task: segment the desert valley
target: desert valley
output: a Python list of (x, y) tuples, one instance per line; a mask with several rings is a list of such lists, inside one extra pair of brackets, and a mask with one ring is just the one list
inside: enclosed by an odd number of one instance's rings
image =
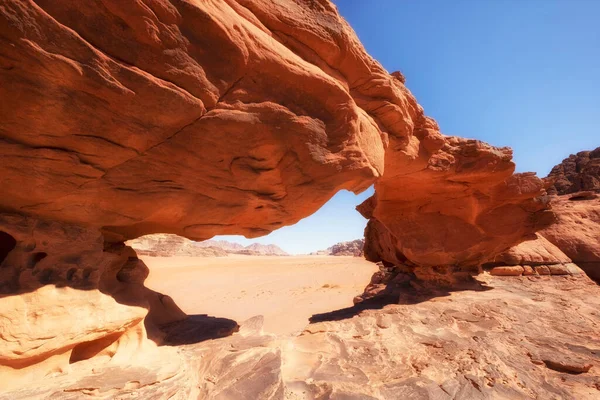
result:
[[(327, 0), (98, 0), (88, 2), (4, 0), (0, 10), (0, 400), (73, 399), (349, 400), (600, 399), (600, 146), (569, 154), (544, 177), (516, 170), (512, 149), (443, 133), (406, 86), (407, 79), (401, 71), (388, 72), (367, 50), (333, 3)], [(341, 190), (372, 195), (356, 206), (365, 236), (343, 241), (331, 236), (305, 254), (284, 250), (286, 243), (247, 242), (293, 225), (317, 212)], [(242, 235), (246, 239), (224, 240), (221, 236)]]

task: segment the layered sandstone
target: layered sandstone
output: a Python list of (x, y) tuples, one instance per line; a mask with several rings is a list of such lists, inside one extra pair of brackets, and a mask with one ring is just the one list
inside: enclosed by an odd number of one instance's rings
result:
[[(2, 316), (0, 348), (0, 374), (3, 378), (0, 388), (17, 387), (47, 374), (68, 371), (71, 364), (95, 357), (106, 362), (143, 359), (144, 352), (153, 352), (162, 335), (158, 329), (162, 325), (185, 319), (186, 315), (175, 305), (171, 298), (146, 288), (143, 283), (148, 275), (148, 269), (131, 248), (123, 245), (105, 243), (100, 232), (75, 225), (24, 217), (16, 214), (1, 214), (0, 221), (1, 242), (4, 251), (0, 260), (0, 316)], [(149, 335), (155, 342), (148, 340)]]
[(542, 230), (540, 234), (555, 245), (578, 265), (591, 277), (600, 282), (600, 194), (592, 192), (579, 192), (571, 194), (552, 197), (552, 207), (557, 219), (556, 223)]
[(314, 3), (314, 7), (293, 2), (239, 1), (192, 2), (161, 0), (125, 4), (119, 0), (74, 3), (9, 0), (0, 12), (1, 60), (0, 97), (12, 100), (0, 109), (2, 199), (0, 207), (52, 219), (94, 226), (120, 240), (156, 232), (170, 232), (202, 241), (216, 234), (243, 234), (249, 237), (262, 235), (313, 213), (341, 188), (361, 192), (383, 173), (384, 136), (374, 119), (355, 100), (355, 85), (380, 81), (389, 87), (393, 79), (365, 53), (352, 31), (329, 3)]

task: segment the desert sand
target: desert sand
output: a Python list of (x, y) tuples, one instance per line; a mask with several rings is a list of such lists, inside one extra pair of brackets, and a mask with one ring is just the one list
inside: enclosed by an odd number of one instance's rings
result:
[(152, 289), (162, 293), (168, 293), (187, 314), (207, 314), (212, 316), (229, 318), (241, 322), (257, 315), (264, 315), (264, 331), (279, 334), (290, 334), (303, 330), (310, 316), (351, 306), (353, 297), (362, 293), (370, 278), (377, 269), (376, 265), (358, 257), (342, 256), (257, 256), (231, 255), (227, 257), (141, 257), (151, 270), (146, 284)]

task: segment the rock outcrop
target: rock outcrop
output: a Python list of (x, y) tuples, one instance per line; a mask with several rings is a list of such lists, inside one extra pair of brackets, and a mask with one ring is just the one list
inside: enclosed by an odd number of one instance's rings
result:
[[(0, 7), (0, 179), (1, 190), (0, 313), (2, 375), (32, 380), (66, 369), (69, 362), (104, 355), (112, 363), (129, 359), (119, 348), (145, 345), (155, 326), (186, 317), (169, 299), (142, 286), (148, 271), (124, 241), (151, 233), (172, 233), (200, 241), (219, 234), (263, 235), (310, 215), (341, 189), (361, 192), (376, 181), (376, 194), (368, 211), (371, 227), (385, 236), (381, 260), (403, 259), (418, 273), (434, 267), (471, 267), (525, 240), (548, 223), (542, 182), (531, 174), (515, 174), (510, 149), (496, 148), (477, 141), (443, 136), (406, 87), (401, 73), (390, 74), (366, 53), (355, 34), (328, 0), (226, 0), (202, 1), (164, 0), (66, 2), (45, 0), (5, 0)], [(153, 378), (147, 376), (124, 385), (152, 385)], [(18, 385), (20, 380), (11, 378), (0, 383)], [(89, 389), (89, 380), (80, 384)]]
[[(540, 231), (541, 235), (556, 246), (593, 279), (600, 283), (600, 194), (592, 192), (580, 192), (552, 197), (551, 205), (557, 219), (556, 223)], [(597, 179), (600, 179), (600, 175), (596, 175)]]
[(542, 398), (546, 399), (593, 400), (598, 398), (600, 374), (600, 337), (598, 333), (600, 299), (598, 286), (583, 275), (563, 277), (544, 276), (508, 278), (483, 274), (475, 284), (452, 292), (418, 290), (409, 286), (382, 303), (319, 315), (299, 336), (278, 338), (260, 333), (261, 317), (240, 323), (239, 333), (229, 337), (181, 346), (168, 358), (148, 358), (145, 365), (114, 366), (100, 370), (92, 364), (83, 361), (69, 374), (44, 377), (9, 393), (11, 400), (38, 398), (80, 399), (87, 396), (101, 399), (130, 398), (187, 400), (192, 399), (231, 399), (250, 398), (259, 400), (308, 399), (352, 399), (385, 400), (408, 399), (465, 400)]
[(549, 184), (548, 193), (556, 195), (551, 198), (552, 208), (557, 218), (557, 222), (539, 232), (555, 245), (596, 281), (600, 283), (600, 147), (590, 151), (584, 151), (571, 155), (553, 168), (545, 181)]
[(341, 242), (336, 244), (332, 246), (327, 249), (327, 254), (335, 256), (354, 256), (359, 257), (363, 255), (364, 239), (358, 239), (353, 241)]
[(47, 374), (68, 371), (71, 364), (95, 357), (106, 360), (143, 360), (142, 353), (156, 350), (155, 343), (161, 340), (159, 326), (185, 319), (186, 315), (174, 303), (171, 298), (146, 288), (143, 284), (150, 271), (131, 248), (123, 245), (106, 243), (99, 231), (71, 224), (54, 222), (13, 214), (1, 214), (0, 219), (1, 240), (3, 251), (0, 272), (0, 373), (2, 377), (0, 388), (17, 387)]
[(310, 253), (310, 255), (320, 255), (343, 256), (349, 256), (362, 257), (363, 255), (364, 239), (355, 239), (357, 240), (336, 243), (325, 250), (320, 250), (316, 252)]
[(547, 190), (549, 194), (556, 194), (560, 195), (569, 194), (582, 191), (592, 191), (590, 190), (600, 191), (600, 146), (594, 150), (590, 151), (584, 151), (571, 155), (553, 168), (545, 180), (551, 184)]
[(548, 198), (544, 197), (543, 182), (532, 173), (513, 174), (514, 166), (509, 148), (494, 148), (477, 141), (446, 137), (441, 148), (428, 159), (395, 157), (386, 158), (386, 171), (394, 171), (379, 179), (375, 186), (375, 194), (357, 208), (369, 221), (365, 233), (365, 256), (372, 261), (384, 261), (394, 265), (407, 261), (418, 266), (435, 267), (453, 267), (457, 269), (473, 269), (488, 259), (529, 238), (538, 230), (549, 225), (553, 220), (553, 214), (547, 211)]
[[(12, 100), (0, 109), (0, 177), (3, 190), (0, 207), (49, 219), (97, 227), (114, 240), (128, 240), (148, 233), (174, 233), (200, 241), (218, 234), (241, 234), (251, 237), (260, 236), (312, 214), (341, 188), (360, 193), (383, 173), (384, 135), (364, 106), (373, 105), (374, 85), (392, 90), (394, 79), (364, 52), (355, 35), (331, 4), (314, 2), (313, 7), (292, 1), (243, 1), (189, 2), (177, 0), (141, 1), (125, 5), (119, 0), (68, 3), (40, 0), (9, 0), (0, 11), (1, 60), (0, 98)], [(397, 90), (396, 102), (415, 101), (406, 89)], [(408, 129), (403, 122), (397, 129)]]
[(558, 248), (541, 235), (537, 234), (535, 239), (523, 242), (498, 255), (494, 259), (483, 265), (484, 269), (489, 269), (492, 275), (511, 276), (552, 275), (576, 275), (584, 272), (566, 255)]

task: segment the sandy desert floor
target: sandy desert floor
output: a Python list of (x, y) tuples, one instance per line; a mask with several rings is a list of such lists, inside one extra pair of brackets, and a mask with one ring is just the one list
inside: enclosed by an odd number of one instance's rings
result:
[(252, 256), (232, 255), (227, 257), (204, 258), (200, 257), (141, 257), (151, 270), (146, 285), (152, 289), (168, 295), (188, 314), (205, 314), (233, 319), (239, 323), (256, 315), (263, 315), (265, 319), (264, 331), (278, 334), (289, 334), (300, 331), (308, 324), (308, 318), (312, 315), (351, 306), (353, 297), (361, 293), (378, 267), (360, 257), (310, 256)]

